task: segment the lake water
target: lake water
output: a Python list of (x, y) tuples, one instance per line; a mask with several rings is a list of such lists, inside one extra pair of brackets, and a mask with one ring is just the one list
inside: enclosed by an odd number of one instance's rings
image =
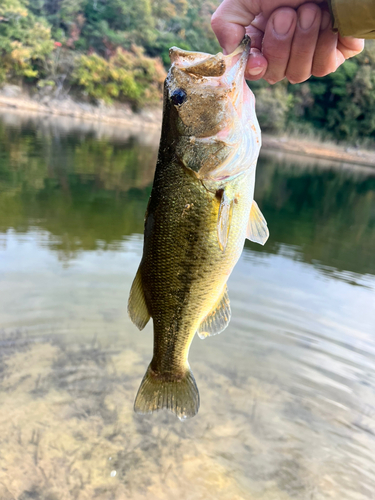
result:
[(271, 236), (264, 247), (248, 242), (228, 284), (233, 318), (225, 333), (205, 340), (194, 339), (189, 360), (202, 396), (198, 416), (182, 423), (166, 411), (144, 417), (133, 413), (133, 400), (152, 353), (152, 323), (141, 333), (131, 324), (126, 311), (129, 290), (141, 256), (144, 213), (151, 188), (157, 150), (157, 134), (72, 122), (62, 118), (29, 118), (13, 114), (0, 116), (0, 500), (126, 500), (130, 499), (237, 500), (358, 500), (375, 498), (375, 170), (262, 153), (258, 166), (255, 198), (268, 221)]

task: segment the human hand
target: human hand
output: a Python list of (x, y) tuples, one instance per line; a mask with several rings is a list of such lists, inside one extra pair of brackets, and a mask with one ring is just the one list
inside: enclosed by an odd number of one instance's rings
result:
[(327, 4), (317, 0), (311, 0), (308, 4), (301, 0), (224, 0), (213, 15), (211, 23), (220, 44), (226, 53), (233, 51), (239, 44), (246, 33), (250, 35), (252, 42), (252, 48), (245, 75), (248, 80), (264, 79), (273, 85), (285, 77), (292, 83), (299, 83), (305, 81), (312, 75), (321, 77), (335, 71), (345, 60), (363, 51), (364, 41), (350, 37), (344, 37), (332, 31), (332, 21)]

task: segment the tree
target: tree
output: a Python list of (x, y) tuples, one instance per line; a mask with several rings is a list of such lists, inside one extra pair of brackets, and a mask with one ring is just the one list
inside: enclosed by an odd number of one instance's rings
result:
[(50, 54), (54, 48), (54, 43), (51, 37), (51, 33), (50, 28), (44, 20), (36, 17), (27, 9), (28, 5), (26, 0), (5, 0), (0, 7), (0, 55), (2, 63), (0, 70), (0, 80), (20, 78), (27, 77), (25, 78), (34, 79), (38, 77), (43, 67), (43, 62)]
[(126, 51), (120, 48), (107, 60), (96, 54), (82, 55), (73, 76), (77, 84), (92, 98), (109, 102), (116, 99), (131, 103), (135, 108), (147, 103), (160, 102), (162, 94), (162, 86), (166, 75), (160, 60), (150, 58), (144, 55), (142, 48), (133, 45), (131, 51)]

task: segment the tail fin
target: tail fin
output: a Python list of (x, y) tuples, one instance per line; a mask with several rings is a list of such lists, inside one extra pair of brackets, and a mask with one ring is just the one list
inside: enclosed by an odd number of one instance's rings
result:
[(142, 381), (135, 400), (134, 407), (135, 412), (142, 414), (152, 413), (161, 409), (165, 408), (172, 412), (181, 420), (195, 416), (199, 408), (199, 394), (194, 377), (188, 366), (186, 373), (182, 378), (178, 378), (165, 375), (158, 375), (149, 367)]

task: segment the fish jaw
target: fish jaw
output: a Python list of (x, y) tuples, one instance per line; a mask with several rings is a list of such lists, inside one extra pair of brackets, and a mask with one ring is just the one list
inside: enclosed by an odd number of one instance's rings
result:
[(224, 85), (231, 86), (235, 81), (242, 82), (244, 75), (248, 58), (250, 53), (251, 41), (250, 37), (246, 35), (239, 46), (230, 55), (224, 55), (220, 53), (213, 55), (207, 53), (187, 51), (176, 47), (172, 47), (169, 52), (172, 67), (176, 67), (192, 75), (209, 78), (212, 77), (224, 77), (218, 80), (208, 80), (213, 86)]

